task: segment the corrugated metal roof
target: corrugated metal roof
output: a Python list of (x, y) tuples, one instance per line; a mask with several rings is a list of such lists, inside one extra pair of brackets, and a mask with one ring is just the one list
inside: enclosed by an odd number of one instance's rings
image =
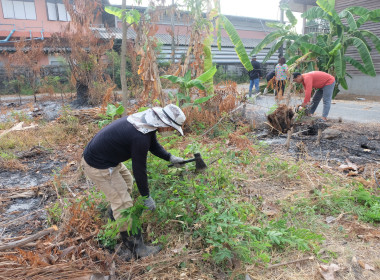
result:
[[(118, 40), (121, 40), (122, 38), (122, 30), (121, 28), (113, 27), (111, 28), (90, 28), (95, 32), (96, 32), (101, 39), (109, 39), (114, 38)], [(128, 28), (127, 34), (127, 38), (130, 39), (135, 39), (136, 37), (136, 33), (132, 28)]]
[[(235, 51), (234, 47), (222, 46), (221, 51), (216, 47), (212, 47), (211, 51), (213, 60), (214, 63), (219, 64), (241, 64), (240, 60)], [(171, 53), (172, 53), (170, 45), (163, 45), (158, 60), (165, 61), (169, 61), (171, 58)], [(183, 46), (180, 46), (175, 48), (175, 57), (177, 61), (181, 59), (184, 54), (186, 56), (187, 48)], [(257, 54), (257, 61), (262, 62), (267, 54), (268, 49), (264, 49)], [(272, 55), (272, 56), (266, 63), (272, 64), (276, 64), (278, 61), (278, 51)], [(253, 48), (246, 48), (246, 52), (249, 54)]]
[[(92, 30), (96, 31), (100, 38), (105, 39), (116, 38), (114, 39), (121, 40), (122, 38), (122, 32), (121, 28), (92, 28)], [(190, 35), (179, 35), (175, 37), (175, 44), (178, 46), (187, 46), (190, 39)], [(258, 39), (242, 38), (241, 40), (246, 48), (253, 48), (260, 43), (263, 39)], [(156, 34), (155, 37), (161, 41), (165, 45), (171, 45), (172, 39), (171, 34)], [(221, 37), (221, 46), (226, 47), (234, 47), (229, 37)], [(129, 28), (128, 30), (127, 37), (129, 39), (136, 39), (136, 34), (133, 29)], [(214, 38), (214, 43), (213, 41), (212, 46), (217, 46), (217, 40), (218, 39)], [(271, 45), (268, 46), (271, 47)]]

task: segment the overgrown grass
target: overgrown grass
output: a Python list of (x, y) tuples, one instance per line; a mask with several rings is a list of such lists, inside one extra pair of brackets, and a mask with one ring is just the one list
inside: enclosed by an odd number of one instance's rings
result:
[[(193, 240), (199, 240), (198, 246), (205, 248), (204, 258), (223, 265), (232, 259), (238, 259), (244, 263), (261, 262), (270, 262), (272, 249), (283, 250), (291, 248), (305, 251), (314, 249), (322, 239), (321, 235), (314, 233), (306, 228), (301, 228), (290, 225), (283, 215), (271, 221), (257, 209), (258, 201), (252, 200), (247, 201), (241, 194), (241, 189), (235, 185), (236, 171), (233, 166), (247, 165), (255, 162), (255, 157), (251, 155), (249, 151), (226, 151), (226, 146), (201, 146), (196, 143), (187, 145), (181, 153), (174, 148), (179, 140), (178, 136), (171, 136), (161, 140), (169, 151), (176, 155), (189, 157), (196, 151), (200, 152), (207, 163), (219, 159), (203, 173), (198, 174), (190, 164), (183, 168), (168, 168), (167, 163), (155, 157), (149, 157), (149, 177), (151, 192), (157, 203), (158, 208), (153, 217), (147, 219), (158, 232), (167, 232), (171, 235), (181, 234), (186, 235)], [(277, 172), (284, 169), (290, 177), (294, 177), (297, 169), (277, 159), (272, 159), (266, 168), (271, 172)]]
[(363, 185), (359, 183), (350, 183), (352, 184), (347, 184), (343, 187), (337, 187), (325, 186), (321, 191), (315, 190), (312, 197), (302, 199), (294, 206), (300, 209), (308, 209), (314, 212), (315, 214), (332, 216), (344, 213), (355, 218), (357, 216), (359, 220), (372, 223), (376, 223), (380, 222), (380, 196), (376, 195), (376, 190), (365, 189)]

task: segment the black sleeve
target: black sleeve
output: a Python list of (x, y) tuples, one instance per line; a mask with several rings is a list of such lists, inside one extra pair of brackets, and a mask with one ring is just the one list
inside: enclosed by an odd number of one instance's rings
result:
[(152, 135), (150, 147), (149, 151), (154, 155), (158, 157), (167, 161), (171, 160), (170, 159), (170, 155), (172, 155), (166, 151), (159, 143), (157, 140), (156, 136), (156, 132)]
[(132, 157), (132, 168), (134, 177), (136, 181), (137, 186), (141, 195), (144, 196), (149, 196), (149, 191), (147, 173), (147, 155), (149, 147), (149, 142), (147, 141), (140, 141), (134, 145), (133, 144), (131, 159)]

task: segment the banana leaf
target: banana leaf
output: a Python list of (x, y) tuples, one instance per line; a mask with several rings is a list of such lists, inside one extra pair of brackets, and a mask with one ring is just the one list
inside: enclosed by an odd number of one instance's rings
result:
[(307, 42), (301, 42), (301, 46), (302, 46), (315, 53), (321, 55), (328, 55), (328, 53), (322, 48), (314, 44), (311, 44)]
[(286, 25), (282, 23), (278, 22), (268, 22), (264, 23), (267, 24), (265, 25), (271, 28), (276, 28), (280, 29), (285, 28)]
[(342, 49), (343, 45), (341, 44), (339, 39), (335, 42), (338, 42), (334, 45), (336, 46), (328, 53), (328, 55), (333, 56), (335, 56), (337, 52), (341, 49)]
[(276, 30), (267, 35), (251, 52), (250, 55), (253, 55), (259, 53), (264, 47), (281, 37), (287, 35), (288, 31), (284, 30)]
[(348, 87), (347, 82), (345, 77), (341, 77), (343, 78), (339, 78), (338, 80), (341, 86), (346, 90), (348, 89)]
[(203, 82), (197, 79), (194, 79), (186, 83), (186, 88), (190, 88), (195, 86), (196, 87), (199, 89), (204, 90), (206, 90), (206, 87), (201, 83)]
[(173, 83), (180, 84), (184, 82), (185, 82), (183, 78), (182, 77), (178, 77), (173, 75), (162, 75), (164, 76), (160, 76), (160, 78), (164, 78), (169, 80)]
[(341, 51), (337, 51), (334, 57), (334, 68), (336, 75), (338, 78), (342, 78), (344, 75), (343, 68), (343, 63), (345, 63), (343, 59), (342, 60), (342, 55)]
[(343, 10), (344, 11), (346, 10), (350, 12), (355, 15), (360, 16), (364, 16), (362, 15), (368, 14), (369, 10), (363, 7), (359, 6), (352, 6), (354, 7), (349, 7)]
[(356, 21), (352, 13), (346, 10), (343, 10), (339, 15), (340, 18), (346, 18), (347, 22), (349, 26), (349, 30), (352, 31), (357, 29), (358, 27), (356, 23)]
[(376, 74), (372, 58), (366, 45), (363, 41), (358, 38), (350, 38), (346, 40), (346, 42), (347, 46), (351, 45), (357, 48), (359, 54), (363, 62), (364, 66), (366, 70), (366, 74), (370, 75), (371, 76), (375, 78)]
[[(104, 10), (108, 13), (116, 16), (120, 19), (130, 24), (139, 22), (140, 20), (141, 15), (140, 14), (137, 10), (134, 9), (130, 10), (125, 10), (112, 6), (106, 6)], [(124, 11), (124, 16), (123, 14)]]
[(213, 77), (217, 70), (216, 66), (214, 64), (214, 66), (202, 74), (198, 77), (195, 79), (201, 81), (203, 83), (207, 81)]
[(359, 32), (365, 37), (366, 37), (370, 38), (376, 48), (379, 53), (380, 53), (380, 38), (373, 33), (367, 30), (360, 30)]
[(300, 16), (303, 18), (305, 18), (309, 20), (320, 19), (326, 19), (328, 20), (332, 17), (320, 7), (316, 6), (313, 7), (309, 9)]
[[(204, 70), (207, 71), (213, 67), (212, 62), (211, 43), (214, 37), (211, 35), (207, 37), (206, 37), (204, 41), (203, 47), (204, 55), (205, 55), (204, 62)], [(213, 74), (206, 82), (205, 80), (205, 85), (208, 93), (212, 93), (214, 92), (213, 81)]]
[(234, 45), (235, 47), (235, 51), (237, 54), (241, 62), (247, 71), (253, 70), (253, 68), (248, 56), (248, 55), (242, 42), (235, 28), (232, 24), (228, 19), (228, 18), (223, 15), (220, 15), (224, 28), (229, 36), (231, 41)]
[(362, 72), (362, 73), (366, 74), (366, 70), (362, 64), (358, 61), (349, 56), (344, 56), (344, 60), (349, 63), (356, 68)]
[(264, 64), (268, 59), (270, 59), (273, 54), (282, 46), (286, 38), (282, 38), (281, 40), (271, 47), (271, 48), (268, 52), (263, 61)]
[(286, 9), (285, 14), (286, 12), (286, 16), (289, 20), (289, 21), (293, 27), (294, 26), (298, 23), (296, 22), (298, 22), (296, 18), (290, 9), (288, 9), (290, 8)]
[(297, 20), (296, 18), (289, 7), (289, 5), (287, 4), (281, 4), (280, 7), (280, 9), (284, 10), (287, 17), (291, 25), (291, 26), (295, 26), (297, 24)]
[(327, 39), (327, 35), (317, 35), (317, 45), (323, 48), (327, 47), (326, 41)]
[(369, 20), (375, 22), (380, 22), (380, 9), (376, 9), (371, 11), (367, 14), (369, 15)]
[(215, 95), (211, 95), (203, 97), (196, 99), (195, 99), (193, 103), (196, 104), (200, 104), (206, 102), (214, 96)]
[(337, 25), (342, 25), (342, 23), (338, 14), (336, 11), (334, 6), (330, 4), (330, 2), (326, 0), (317, 0), (317, 2), (316, 3), (326, 12), (331, 16)]

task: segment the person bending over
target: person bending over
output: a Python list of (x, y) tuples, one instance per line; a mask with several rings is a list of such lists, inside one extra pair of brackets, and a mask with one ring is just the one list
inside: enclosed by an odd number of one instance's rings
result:
[(122, 216), (120, 211), (133, 206), (133, 201), (131, 197), (133, 184), (133, 179), (131, 174), (122, 162), (131, 159), (133, 174), (140, 194), (145, 197), (144, 204), (149, 210), (154, 211), (156, 207), (155, 202), (151, 196), (148, 185), (147, 170), (147, 159), (148, 151), (160, 158), (169, 161), (177, 166), (183, 161), (183, 158), (177, 157), (166, 151), (158, 142), (156, 138), (156, 132), (165, 130), (167, 128), (177, 129), (183, 137), (182, 125), (185, 123), (186, 118), (182, 110), (177, 106), (170, 104), (163, 108), (156, 107), (118, 119), (99, 131), (88, 144), (85, 148), (81, 162), (85, 174), (105, 195), (110, 204), (112, 211), (111, 213), (115, 220), (120, 222), (120, 234), (125, 245), (137, 258), (144, 257), (158, 253), (160, 250), (160, 246), (145, 246), (142, 236), (141, 229), (137, 234), (133, 235), (128, 232), (129, 226), (129, 222), (123, 223), (121, 221)]
[(320, 71), (314, 71), (308, 73), (302, 74), (297, 72), (293, 73), (293, 80), (297, 83), (302, 83), (304, 88), (305, 97), (303, 102), (301, 106), (305, 107), (310, 104), (311, 94), (313, 88), (317, 90), (314, 95), (311, 102), (310, 113), (313, 114), (316, 110), (318, 106), (321, 99), (323, 98), (323, 107), (322, 120), (326, 121), (330, 110), (332, 99), (333, 92), (335, 85), (335, 78), (331, 75), (327, 73)]

